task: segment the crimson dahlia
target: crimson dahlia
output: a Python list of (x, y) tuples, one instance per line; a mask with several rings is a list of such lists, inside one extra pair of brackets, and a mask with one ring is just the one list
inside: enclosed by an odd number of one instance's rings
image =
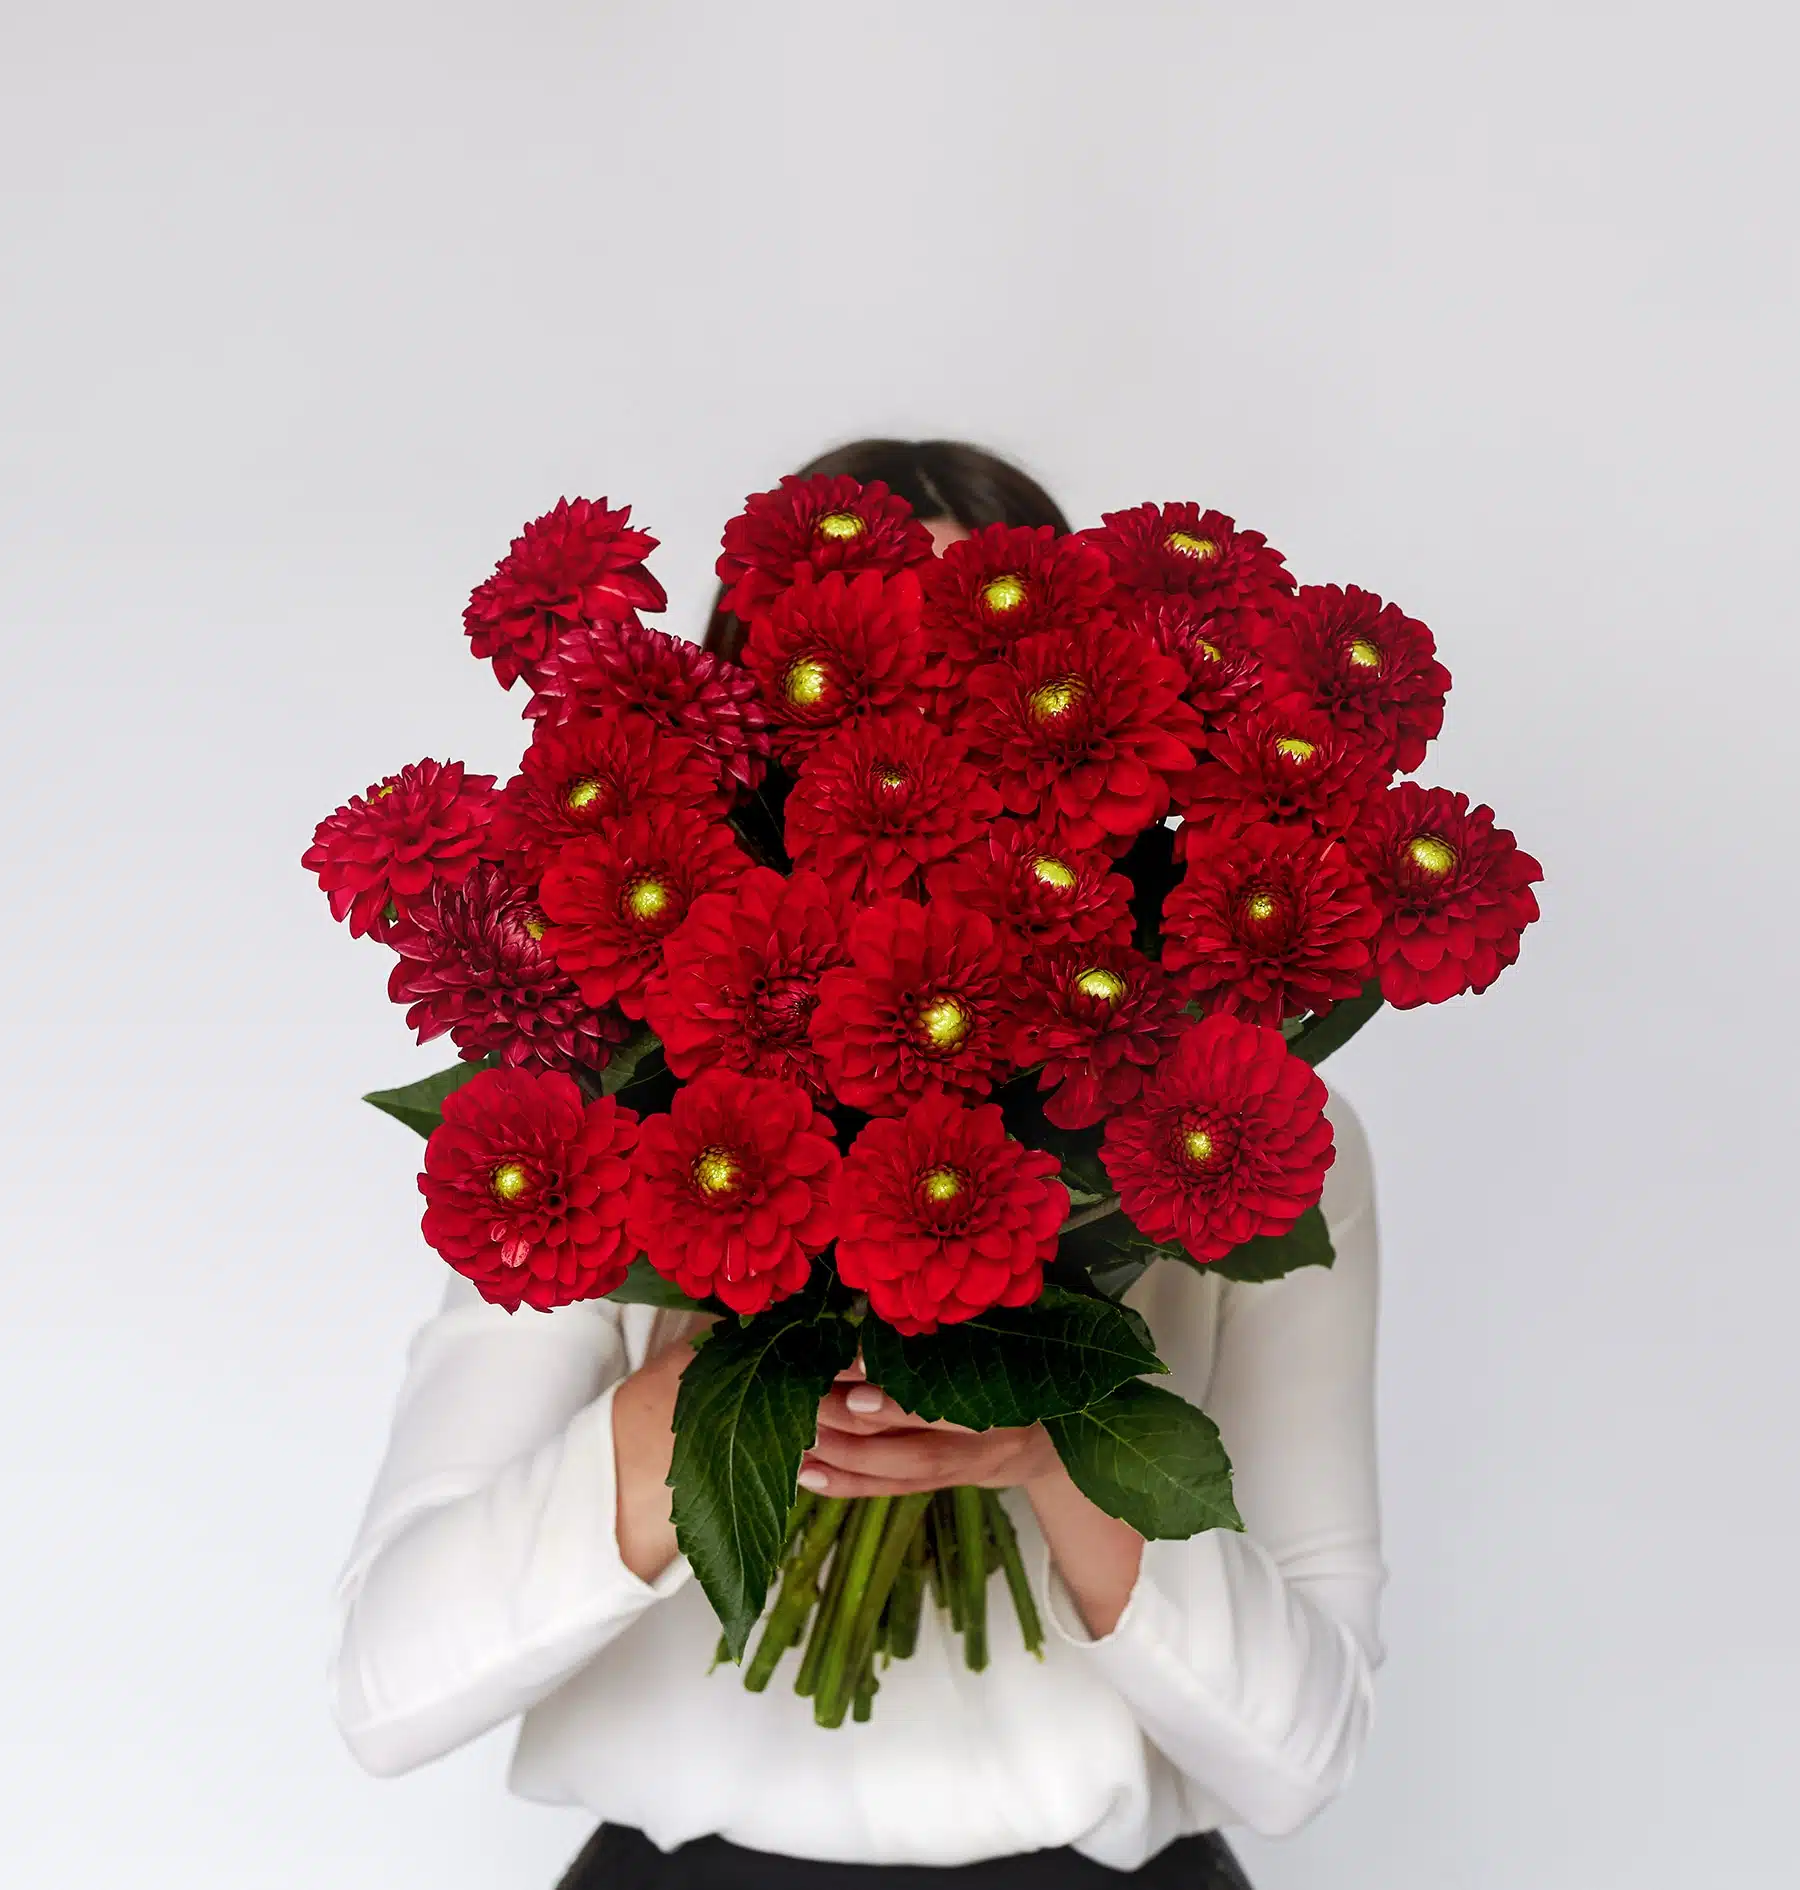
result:
[(1466, 795), (1404, 782), (1373, 801), (1349, 840), (1352, 857), (1367, 879), (1383, 920), (1374, 947), (1384, 998), (1398, 1009), (1441, 1002), (1467, 991), (1482, 993), (1518, 955), (1522, 930), (1540, 915), (1532, 885), (1544, 877), (1538, 861), (1518, 848), (1511, 831), (1495, 827), (1491, 808), (1471, 805)]
[(1103, 525), (1083, 533), (1084, 538), (1107, 556), (1117, 583), (1126, 591), (1185, 593), (1202, 603), (1223, 633), (1253, 643), (1264, 621), (1296, 587), (1282, 557), (1259, 532), (1239, 529), (1224, 513), (1185, 502), (1163, 504), (1147, 503), (1125, 511), (1103, 514)]
[(348, 920), (352, 935), (386, 937), (396, 917), (435, 885), (456, 885), (466, 878), (487, 844), (494, 803), (494, 776), (467, 774), (461, 762), (439, 763), (427, 758), (368, 788), (319, 824), (301, 865), (316, 874), (335, 920)]
[(843, 898), (856, 902), (919, 891), (924, 869), (976, 842), (1001, 806), (996, 790), (967, 759), (963, 745), (908, 708), (889, 715), (866, 717), (845, 727), (817, 747), (803, 765), (785, 803), (785, 844), (796, 865), (816, 870)]
[(1286, 1016), (1328, 1013), (1336, 1001), (1356, 995), (1372, 973), (1372, 939), (1381, 922), (1363, 878), (1352, 866), (1342, 844), (1303, 829), (1255, 828), (1198, 836), (1189, 846), (1187, 876), (1163, 902), (1163, 965), (1210, 1010), (1224, 1010), (1258, 1024), (1278, 1026)]
[(1019, 1065), (1042, 1064), (1038, 1089), (1050, 1092), (1043, 1103), (1045, 1118), (1060, 1128), (1072, 1130), (1094, 1125), (1138, 1095), (1149, 1073), (1175, 1041), (1181, 1028), (1183, 997), (1155, 962), (1125, 945), (1095, 950), (1063, 949), (1029, 963), (1019, 1003), (1020, 1022), (1012, 1053)]
[(723, 607), (746, 620), (803, 575), (820, 576), (836, 570), (894, 572), (932, 557), (931, 535), (913, 515), (911, 507), (879, 480), (863, 484), (845, 476), (785, 476), (775, 490), (749, 496), (744, 511), (726, 523), (716, 573), (727, 590)]
[(754, 1314), (805, 1286), (813, 1257), (838, 1230), (831, 1195), (841, 1164), (830, 1123), (794, 1085), (714, 1068), (677, 1090), (669, 1111), (644, 1120), (630, 1192), (628, 1229), (655, 1269), (692, 1298), (716, 1297), (738, 1314)]
[(932, 898), (985, 914), (1007, 938), (1017, 955), (1062, 944), (1125, 944), (1133, 930), (1130, 878), (1112, 871), (1112, 861), (1105, 852), (1079, 850), (1034, 823), (1002, 818), (991, 825), (983, 839), (929, 870), (928, 885)]
[(1133, 1224), (1155, 1242), (1178, 1241), (1199, 1264), (1219, 1259), (1250, 1238), (1285, 1233), (1320, 1197), (1326, 1172), (1334, 1157), (1332, 1128), (1324, 1113), (1327, 1088), (1310, 1066), (1289, 1051), (1280, 1032), (1217, 1013), (1186, 1030), (1136, 1102), (1108, 1122), (1100, 1155)]
[(1203, 602), (1188, 593), (1120, 593), (1117, 612), (1121, 623), (1147, 637), (1153, 645), (1180, 665), (1185, 678), (1183, 698), (1198, 715), (1208, 735), (1255, 698), (1261, 679), (1261, 662), (1255, 649), (1227, 620), (1209, 613)]
[(638, 1135), (637, 1119), (609, 1096), (589, 1103), (568, 1074), (494, 1069), (477, 1075), (444, 1099), (441, 1124), (429, 1138), (419, 1185), (427, 1203), (422, 1225), (426, 1241), (485, 1298), (513, 1312), (523, 1303), (542, 1310), (611, 1292), (623, 1281), (633, 1253), (624, 1229), (629, 1157)]
[(1053, 1256), (1069, 1202), (1054, 1156), (1008, 1138), (997, 1105), (970, 1108), (945, 1095), (931, 1095), (914, 1102), (900, 1118), (872, 1120), (861, 1132), (844, 1163), (835, 1194), (839, 1217), (836, 1264), (843, 1283), (868, 1294), (872, 1311), (903, 1334), (921, 1334), (973, 1317), (993, 1305), (1026, 1305), (1040, 1296), (1044, 1264)]
[(755, 866), (724, 891), (703, 894), (665, 946), (663, 969), (650, 980), (644, 998), (645, 1019), (661, 1039), (667, 1065), (678, 1077), (689, 1078), (714, 1065), (798, 1084), (820, 1103), (827, 1099), (823, 1068), (809, 1032), (822, 974), (849, 961), (843, 938), (847, 917), (819, 875), (801, 870), (790, 877)]
[(630, 506), (608, 511), (606, 502), (561, 499), (552, 511), (527, 524), (491, 577), (476, 588), (464, 613), (464, 626), (475, 656), (491, 660), (500, 683), (507, 688), (522, 674), (534, 689), (543, 687), (563, 636), (588, 621), (630, 618), (636, 610), (660, 611), (667, 605), (663, 588), (641, 563), (659, 541), (641, 530), (628, 529)]
[(1278, 710), (1258, 707), (1228, 719), (1208, 740), (1208, 758), (1182, 785), (1182, 810), (1189, 825), (1181, 829), (1184, 852), (1211, 829), (1262, 823), (1330, 835), (1341, 834), (1352, 824), (1368, 795), (1384, 782), (1380, 760), (1315, 712), (1298, 708)]
[(596, 834), (568, 842), (545, 873), (538, 897), (551, 924), (545, 943), (591, 1004), (617, 1003), (630, 1017), (643, 1016), (644, 983), (661, 962), (663, 944), (702, 894), (728, 886), (751, 866), (727, 827), (680, 806), (652, 803)]
[(985, 1095), (1004, 1067), (1011, 1020), (1004, 982), (1009, 960), (1007, 945), (986, 917), (954, 905), (889, 898), (868, 907), (851, 926), (848, 941), (851, 963), (824, 974), (812, 1030), (832, 1091), (840, 1101), (874, 1114), (897, 1115), (923, 1095), (947, 1091)]

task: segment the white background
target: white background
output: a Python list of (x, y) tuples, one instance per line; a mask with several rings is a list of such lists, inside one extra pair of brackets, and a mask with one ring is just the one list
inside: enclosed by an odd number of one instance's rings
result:
[(415, 1143), (354, 1099), (445, 1060), (413, 1049), (382, 993), (384, 954), (333, 929), (296, 859), (320, 814), (424, 752), (509, 772), (521, 743), (516, 706), (463, 650), (459, 607), (520, 522), (567, 492), (628, 498), (662, 539), (675, 627), (696, 627), (719, 526), (745, 495), (831, 440), (876, 431), (963, 435), (1020, 455), (1082, 520), (1147, 497), (1198, 497), (1268, 532), (1304, 578), (1360, 581), (1433, 624), (1457, 682), (1446, 735), (1422, 775), (1489, 800), (1548, 868), (1544, 921), (1486, 999), (1383, 1020), (1334, 1068), (1372, 1127), (1389, 1241), (1382, 1388), (1392, 1589), (1381, 1726), (1351, 1793), (1295, 1841), (1245, 1847), (1266, 1890), (1760, 1890), (1794, 1882), (1794, 1387), (1795, 449), (1794, 42), (1770, 5), (928, 3), (8, 5), (0, 54), (0, 408), (7, 990), (0, 1839), (8, 1884), (547, 1890), (586, 1823), (503, 1795), (504, 1734), (397, 1784), (357, 1774), (324, 1716), (322, 1603), (380, 1445), (405, 1339), (440, 1287), (416, 1232)]

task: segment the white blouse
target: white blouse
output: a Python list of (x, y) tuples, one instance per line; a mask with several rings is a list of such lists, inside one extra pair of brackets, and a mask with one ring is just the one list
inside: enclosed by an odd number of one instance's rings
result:
[(1292, 1831), (1343, 1787), (1369, 1728), (1381, 1581), (1372, 1421), (1377, 1242), (1368, 1147), (1352, 1112), (1332, 1099), (1338, 1153), (1324, 1196), (1337, 1264), (1250, 1286), (1162, 1262), (1132, 1289), (1173, 1375), (1162, 1383), (1205, 1408), (1222, 1429), (1246, 1530), (1148, 1544), (1136, 1589), (1112, 1634), (1086, 1634), (1020, 1495), (1008, 1498), (1046, 1621), (1044, 1658), (1023, 1651), (1002, 1589), (993, 1592), (990, 1668), (971, 1674), (928, 1600), (915, 1656), (884, 1668), (871, 1721), (823, 1731), (791, 1687), (792, 1655), (764, 1694), (747, 1693), (730, 1665), (709, 1672), (719, 1630), (683, 1559), (647, 1585), (623, 1566), (616, 1542), (611, 1397), (619, 1381), (677, 1332), (684, 1316), (598, 1301), (514, 1317), (485, 1303), (460, 1278), (413, 1343), (390, 1444), (339, 1591), (343, 1629), (334, 1674), (335, 1716), (354, 1755), (375, 1774), (403, 1773), (522, 1713), (510, 1782), (518, 1793), (640, 1828), (664, 1850), (708, 1832), (757, 1850), (821, 1860), (942, 1865), (1067, 1844), (1116, 1869), (1132, 1869), (1179, 1834), (1237, 1822), (1269, 1835)]

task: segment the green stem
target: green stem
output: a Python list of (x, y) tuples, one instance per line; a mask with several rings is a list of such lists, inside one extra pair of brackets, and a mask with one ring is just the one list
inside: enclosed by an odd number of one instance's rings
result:
[(871, 1669), (882, 1614), (930, 1503), (930, 1492), (908, 1494), (893, 1500), (868, 1577), (867, 1586), (853, 1613), (847, 1603), (847, 1657), (841, 1681), (842, 1693), (828, 1693), (823, 1677), (816, 1700), (817, 1716), (821, 1725), (838, 1726), (865, 1669)]
[(837, 1615), (849, 1570), (850, 1546), (855, 1534), (860, 1507), (842, 1520), (823, 1593), (813, 1617), (811, 1629), (795, 1681), (795, 1692), (801, 1695), (810, 1695), (815, 1692), (827, 1642)]
[(984, 1507), (999, 1552), (1000, 1562), (1019, 1622), (1026, 1650), (1041, 1658), (1043, 1638), (1042, 1626), (1019, 1550), (1017, 1536), (999, 1493), (991, 1490), (983, 1492)]
[(985, 1524), (981, 1489), (960, 1485), (951, 1492), (957, 1542), (956, 1584), (962, 1594), (966, 1666), (973, 1671), (983, 1671), (988, 1661), (986, 1608), (987, 1578)]
[(805, 1524), (791, 1551), (778, 1597), (744, 1676), (744, 1687), (755, 1692), (765, 1690), (784, 1652), (799, 1640), (809, 1612), (819, 1597), (817, 1574), (840, 1530), (848, 1502), (845, 1498), (824, 1499), (798, 1510)]
[(861, 1620), (862, 1606), (881, 1546), (888, 1515), (896, 1500), (890, 1496), (859, 1498), (857, 1514), (839, 1554), (847, 1563), (847, 1571), (827, 1633), (814, 1687), (815, 1719), (821, 1725), (840, 1725), (861, 1664), (852, 1661), (853, 1643)]
[(928, 1540), (928, 1529), (922, 1516), (909, 1543), (887, 1610), (885, 1648), (890, 1658), (909, 1658), (915, 1653), (923, 1606)]

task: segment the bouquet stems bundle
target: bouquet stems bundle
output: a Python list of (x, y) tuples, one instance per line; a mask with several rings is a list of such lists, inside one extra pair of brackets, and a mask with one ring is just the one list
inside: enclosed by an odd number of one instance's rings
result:
[(1193, 503), (1139, 505), (1079, 534), (992, 526), (944, 549), (885, 487), (827, 477), (785, 481), (727, 524), (718, 569), (746, 635), (741, 667), (644, 624), (666, 601), (627, 508), (569, 500), (526, 526), (464, 613), (471, 649), (529, 692), (530, 744), (508, 782), (426, 759), (385, 778), (323, 820), (305, 857), (337, 917), (390, 953), (389, 989), (421, 1041), (448, 1034), (461, 1060), (435, 1077), (367, 1099), (426, 1137), (424, 1237), (498, 1307), (545, 1312), (593, 1297), (715, 1314), (680, 1382), (671, 1477), (674, 1527), (751, 1691), (769, 1688), (791, 1653), (794, 1684), (827, 1727), (868, 1716), (883, 1671), (915, 1651), (929, 1600), (976, 1671), (989, 1661), (991, 1577), (1002, 1575), (1027, 1650), (1042, 1644), (1038, 1610), (1000, 1497), (972, 1488), (844, 1502), (797, 1488), (823, 1396), (854, 1363), (906, 1412), (972, 1429), (1042, 1426), (1079, 1491), (1149, 1539), (1240, 1526), (1217, 1428), (1154, 1379), (1166, 1370), (1128, 1292), (1149, 1265), (1196, 1267), (1247, 1284), (1333, 1261), (1319, 1202), (1334, 1145), (1317, 1066), (1374, 1016), (1484, 990), (1516, 957), (1541, 870), (1483, 806), (1407, 779), (1440, 726), (1449, 682), (1426, 626), (1356, 587), (1300, 586), (1265, 538)]

